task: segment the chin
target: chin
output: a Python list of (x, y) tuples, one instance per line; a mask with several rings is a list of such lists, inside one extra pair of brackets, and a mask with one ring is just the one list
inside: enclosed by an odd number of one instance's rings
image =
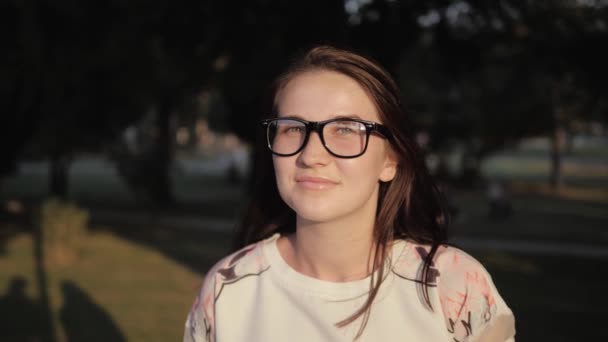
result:
[(333, 206), (328, 203), (318, 203), (322, 201), (307, 201), (304, 203), (298, 203), (298, 201), (288, 203), (288, 206), (292, 208), (298, 217), (309, 221), (320, 222), (331, 220), (332, 217), (335, 216), (336, 210)]
[(316, 203), (293, 203), (289, 205), (295, 212), (298, 217), (307, 221), (316, 222), (328, 222), (334, 220), (339, 217), (344, 216), (348, 214), (341, 202), (339, 207), (335, 205), (338, 202), (328, 201), (323, 201), (324, 203), (319, 203), (320, 201)]

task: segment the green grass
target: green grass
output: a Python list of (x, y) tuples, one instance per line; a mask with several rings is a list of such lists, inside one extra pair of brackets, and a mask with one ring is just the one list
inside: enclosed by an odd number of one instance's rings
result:
[[(119, 227), (94, 227), (82, 242), (80, 258), (68, 264), (46, 262), (44, 269), (56, 342), (67, 341), (67, 335), (88, 336), (78, 340), (95, 341), (176, 341), (181, 339), (184, 321), (207, 269), (228, 251), (230, 234), (180, 230), (173, 227), (137, 227), (124, 225)], [(608, 260), (535, 256), (485, 251), (472, 253), (489, 269), (500, 292), (517, 317), (518, 341), (538, 341), (606, 340), (608, 335), (599, 327), (608, 313), (608, 298), (602, 295), (608, 283), (605, 277)], [(552, 200), (536, 196), (520, 196), (516, 213), (523, 216), (516, 221), (492, 222), (484, 218), (483, 197), (478, 194), (458, 194), (459, 203), (466, 205), (467, 221), (455, 228), (459, 234), (490, 235), (534, 238), (533, 229), (545, 230), (536, 237), (553, 235), (560, 229), (573, 232), (576, 228), (603, 231), (608, 220), (603, 202), (578, 202), (566, 200)], [(18, 276), (27, 282), (24, 302), (37, 302), (40, 298), (32, 234), (15, 224), (0, 226), (0, 244), (5, 245), (0, 255), (0, 295), (5, 301), (8, 285)], [(32, 318), (19, 308), (0, 304), (0, 310), (11, 313), (13, 320), (27, 329), (32, 327)], [(4, 341), (19, 341), (24, 339), (13, 339), (0, 329)], [(576, 224), (575, 218), (579, 218), (585, 227)], [(545, 224), (533, 226), (544, 218)], [(563, 217), (573, 217), (570, 222)]]
[[(134, 242), (109, 230), (102, 229), (91, 232), (83, 242), (80, 257), (76, 260), (65, 264), (51, 263), (47, 260), (44, 267), (50, 305), (50, 313), (57, 341), (67, 341), (67, 335), (76, 336), (81, 340), (111, 341), (121, 336), (127, 341), (172, 341), (181, 340), (185, 319), (200, 286), (204, 273), (190, 267), (199, 258), (199, 268), (206, 268), (227, 251), (228, 236), (219, 234), (204, 236), (199, 241), (181, 241), (180, 245), (170, 246), (177, 239), (153, 233), (151, 237), (146, 237), (147, 243)], [(6, 241), (4, 255), (0, 256), (0, 290), (5, 299), (9, 284), (19, 277), (26, 281), (25, 297), (22, 302), (40, 303), (40, 291), (38, 287), (39, 277), (35, 271), (36, 260), (33, 254), (34, 243), (31, 234), (20, 233)], [(13, 319), (27, 330), (44, 330), (32, 326), (32, 317), (20, 317)], [(11, 337), (3, 330), (3, 341), (20, 340), (19, 333)], [(181, 260), (170, 255), (170, 253), (180, 253), (179, 248), (183, 248)], [(19, 313), (20, 308), (12, 308), (14, 312)]]
[[(67, 341), (67, 334), (85, 336), (87, 331), (96, 333), (86, 341), (115, 341), (119, 335), (126, 341), (175, 341), (181, 339), (184, 320), (200, 285), (204, 273), (193, 269), (205, 269), (227, 251), (228, 234), (202, 234), (197, 240), (175, 231), (158, 228), (136, 231), (120, 236), (109, 229), (93, 230), (83, 243), (81, 258), (64, 265), (47, 263), (45, 267), (52, 320), (57, 341)], [(608, 283), (603, 272), (608, 265), (607, 260), (591, 260), (556, 257), (535, 257), (488, 251), (473, 253), (490, 271), (501, 294), (517, 317), (518, 341), (550, 340), (554, 341), (595, 340), (608, 338), (608, 334), (597, 328), (608, 313), (608, 300), (602, 294)], [(6, 241), (5, 252), (0, 258), (0, 291), (4, 290), (13, 279), (20, 276), (27, 281), (26, 298), (33, 302), (39, 299), (33, 252), (34, 242), (30, 234), (20, 233)], [(66, 282), (77, 288), (70, 293), (61, 289)], [(3, 341), (19, 341), (9, 337), (3, 331)], [(65, 317), (67, 311), (71, 313), (73, 323)], [(32, 319), (23, 319), (22, 324), (31, 324)]]

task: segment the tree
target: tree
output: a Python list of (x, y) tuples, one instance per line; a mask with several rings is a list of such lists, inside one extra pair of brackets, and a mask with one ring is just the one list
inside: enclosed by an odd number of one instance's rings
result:
[(2, 96), (8, 103), (5, 107), (10, 119), (4, 127), (7, 131), (18, 129), (18, 147), (5, 156), (5, 160), (13, 161), (26, 150), (31, 155), (49, 157), (50, 163), (51, 193), (60, 197), (67, 196), (67, 169), (72, 156), (83, 151), (100, 150), (108, 141), (112, 141), (129, 125), (133, 123), (152, 108), (158, 113), (158, 139), (152, 152), (155, 168), (147, 171), (155, 175), (151, 193), (161, 202), (169, 202), (171, 198), (168, 169), (171, 157), (169, 123), (171, 115), (185, 97), (190, 96), (205, 82), (217, 50), (214, 45), (221, 41), (215, 27), (222, 19), (215, 17), (205, 2), (197, 1), (174, 3), (163, 2), (42, 3), (32, 1), (15, 1), (5, 4), (15, 35), (9, 38), (9, 53), (2, 64), (7, 76), (3, 81)]
[[(376, 51), (391, 51), (389, 60), (398, 61), (388, 65), (398, 76), (403, 88), (405, 101), (416, 123), (432, 131), (438, 144), (442, 145), (454, 139), (468, 139), (472, 148), (471, 154), (479, 159), (507, 143), (528, 135), (550, 134), (553, 138), (551, 183), (557, 186), (561, 183), (561, 152), (559, 140), (572, 120), (594, 117), (606, 122), (606, 90), (600, 83), (606, 76), (608, 53), (608, 4), (602, 1), (535, 1), (509, 0), (497, 2), (469, 1), (397, 2), (376, 0), (360, 8), (357, 14), (361, 19), (353, 31), (377, 32), (358, 43)], [(373, 39), (390, 35), (406, 39), (392, 40)]]

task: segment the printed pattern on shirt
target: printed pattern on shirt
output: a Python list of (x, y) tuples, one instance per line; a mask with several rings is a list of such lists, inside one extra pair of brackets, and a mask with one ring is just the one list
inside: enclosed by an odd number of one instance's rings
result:
[[(423, 270), (424, 262), (428, 255), (430, 248), (428, 248), (410, 243), (407, 243), (405, 249), (393, 264), (392, 271), (396, 276), (402, 279), (408, 280), (417, 284), (421, 283), (420, 276)], [(427, 285), (430, 287), (436, 287), (437, 283), (437, 279), (440, 275), (440, 272), (437, 268), (433, 259), (429, 266), (427, 277)], [(441, 251), (444, 247), (440, 247)]]
[[(437, 262), (443, 271), (438, 283), (438, 293), (447, 329), (455, 342), (479, 341), (480, 336), (490, 334), (497, 320), (497, 311), (496, 290), (488, 273), (480, 263), (467, 254), (455, 248), (450, 247), (441, 251), (437, 258)], [(496, 341), (505, 341), (509, 336), (505, 335)], [(505, 329), (504, 334), (509, 334), (514, 329)]]
[[(454, 342), (477, 341), (487, 341), (480, 336), (501, 336), (495, 341), (505, 341), (514, 334), (514, 321), (510, 312), (499, 314), (496, 298), (497, 291), (494, 286), (488, 273), (480, 263), (466, 253), (454, 247), (440, 246), (430, 266), (427, 281), (430, 296), (434, 296), (441, 305), (440, 311), (443, 315), (447, 331)], [(424, 262), (431, 247), (410, 242), (395, 262), (392, 271), (399, 278), (410, 281), (417, 289), (421, 304), (427, 306), (422, 293), (424, 289), (420, 280)]]
[(258, 276), (267, 271), (270, 267), (264, 257), (260, 245), (263, 241), (250, 245), (226, 257), (216, 264), (206, 275), (201, 291), (196, 299), (188, 318), (188, 322), (190, 330), (191, 341), (196, 342), (215, 342), (215, 319), (214, 308), (225, 287), (251, 276)]
[[(428, 283), (428, 292), (432, 306), (431, 314), (436, 318), (436, 322), (442, 325), (445, 332), (444, 336), (455, 342), (486, 342), (491, 341), (512, 342), (515, 334), (514, 317), (498, 293), (489, 274), (479, 262), (465, 252), (453, 247), (441, 246), (429, 266)], [(230, 303), (230, 293), (226, 289), (235, 283), (253, 278), (262, 281), (264, 273), (271, 268), (269, 262), (264, 256), (262, 243), (274, 243), (273, 239), (248, 246), (218, 262), (206, 276), (199, 294), (188, 317), (184, 342), (216, 342), (215, 306)], [(395, 275), (395, 281), (401, 281), (401, 286), (413, 286), (418, 293), (422, 306), (426, 305), (420, 291), (423, 287), (419, 279), (424, 262), (428, 255), (431, 247), (407, 241), (396, 260), (391, 260), (391, 274)], [(414, 311), (423, 308), (408, 302)], [(245, 281), (244, 286), (248, 286), (249, 281)]]

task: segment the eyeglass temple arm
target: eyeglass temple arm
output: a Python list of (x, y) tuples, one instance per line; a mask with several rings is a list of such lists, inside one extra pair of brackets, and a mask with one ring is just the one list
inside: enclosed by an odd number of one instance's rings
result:
[(374, 123), (373, 126), (376, 131), (377, 131), (386, 138), (388, 139), (392, 139), (392, 135), (390, 131), (386, 126), (376, 123)]

